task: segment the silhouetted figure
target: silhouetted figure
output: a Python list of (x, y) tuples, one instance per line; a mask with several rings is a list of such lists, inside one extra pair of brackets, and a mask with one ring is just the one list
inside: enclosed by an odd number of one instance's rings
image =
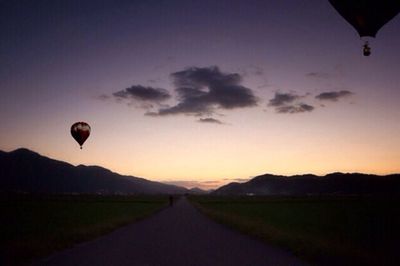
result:
[(173, 197), (171, 194), (169, 197), (169, 206), (173, 206)]

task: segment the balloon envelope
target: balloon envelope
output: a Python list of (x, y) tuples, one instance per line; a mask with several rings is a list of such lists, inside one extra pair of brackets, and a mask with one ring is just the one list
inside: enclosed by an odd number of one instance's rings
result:
[(75, 122), (71, 127), (71, 134), (74, 139), (78, 142), (82, 149), (83, 142), (84, 143), (89, 136), (90, 134), (91, 129), (89, 125), (87, 123), (83, 122)]
[(341, 16), (355, 28), (361, 37), (368, 36), (375, 37), (380, 28), (398, 14), (400, 10), (400, 0), (328, 0)]

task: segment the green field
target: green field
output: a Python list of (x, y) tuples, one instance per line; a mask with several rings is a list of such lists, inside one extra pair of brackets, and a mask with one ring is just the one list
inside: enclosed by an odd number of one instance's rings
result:
[(400, 243), (400, 216), (399, 199), (358, 198), (354, 197), (296, 198), (242, 197), (223, 197), (200, 196), (191, 197), (191, 201), (205, 214), (218, 221), (241, 231), (258, 237), (266, 241), (289, 249), (299, 256), (313, 263), (325, 265), (329, 262), (334, 264), (391, 265), (400, 265), (400, 258), (397, 248)]
[(21, 265), (29, 263), (32, 259), (45, 256), (55, 251), (69, 247), (76, 243), (91, 239), (111, 231), (116, 228), (151, 214), (165, 206), (167, 202), (167, 197), (151, 197), (95, 196), (60, 196), (30, 197), (7, 198), (0, 201), (1, 224), (0, 229), (1, 238), (0, 243), (0, 265)]

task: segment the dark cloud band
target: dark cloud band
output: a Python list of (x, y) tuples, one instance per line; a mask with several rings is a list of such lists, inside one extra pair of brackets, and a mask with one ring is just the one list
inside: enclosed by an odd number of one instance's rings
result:
[(139, 85), (135, 85), (120, 91), (113, 93), (113, 96), (120, 99), (133, 99), (141, 101), (150, 101), (159, 102), (164, 101), (170, 98), (171, 96), (167, 90), (160, 88), (146, 87)]
[(274, 98), (270, 99), (268, 106), (277, 107), (282, 106), (286, 104), (292, 103), (294, 101), (302, 97), (295, 94), (289, 93), (275, 93), (275, 94)]
[(177, 114), (200, 115), (212, 115), (216, 109), (230, 109), (250, 107), (257, 105), (258, 100), (251, 89), (241, 85), (241, 76), (236, 73), (222, 73), (217, 66), (201, 68), (193, 67), (177, 72), (170, 74), (174, 82), (175, 88), (178, 98), (178, 102), (175, 106), (159, 109), (158, 115), (172, 115)]
[(268, 106), (273, 107), (274, 107), (276, 112), (278, 113), (287, 114), (293, 114), (297, 113), (310, 112), (316, 109), (312, 106), (304, 103), (295, 103), (300, 99), (305, 97), (308, 95), (302, 96), (300, 96), (296, 94), (292, 93), (275, 93), (274, 98), (270, 99), (268, 105)]
[(223, 122), (217, 119), (211, 118), (199, 118), (201, 119), (197, 120), (198, 122), (203, 123), (221, 124), (225, 124)]
[(332, 101), (336, 102), (337, 101), (341, 98), (347, 97), (353, 95), (353, 93), (352, 92), (345, 90), (341, 90), (343, 91), (337, 91), (325, 92), (315, 96), (316, 99), (321, 100), (328, 101)]
[(281, 106), (276, 108), (277, 113), (286, 113), (293, 114), (297, 113), (310, 112), (314, 110), (315, 109), (313, 106), (306, 104), (297, 104), (299, 105), (295, 105)]

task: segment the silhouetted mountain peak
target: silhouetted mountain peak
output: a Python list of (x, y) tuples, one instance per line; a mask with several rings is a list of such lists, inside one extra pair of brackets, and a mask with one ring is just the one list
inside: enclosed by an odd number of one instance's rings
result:
[(289, 176), (283, 176), (267, 174), (258, 176), (247, 182), (243, 183), (230, 183), (217, 189), (213, 194), (226, 195), (307, 195), (357, 195), (400, 195), (400, 174), (395, 174), (384, 176), (379, 176), (370, 174), (354, 173), (345, 173), (335, 172), (324, 176), (318, 176), (310, 174)]
[(107, 171), (111, 172), (110, 170), (100, 166), (93, 165), (89, 165), (79, 164), (80, 165), (76, 166), (77, 168), (88, 169), (96, 170)]
[[(243, 183), (253, 183), (264, 182), (266, 180), (273, 180), (277, 179), (284, 178), (284, 176), (269, 174), (265, 174), (260, 176), (255, 177), (248, 181)], [(239, 182), (238, 184), (240, 184)]]
[(26, 148), (19, 148), (13, 151), (9, 152), (9, 154), (23, 156), (41, 156), (41, 155), (33, 151)]
[(335, 172), (327, 174), (324, 176), (327, 177), (341, 176), (349, 174), (350, 173)]
[(120, 175), (100, 166), (88, 166), (82, 165), (76, 166), (60, 161), (45, 157), (28, 149), (21, 148), (11, 152), (0, 153), (0, 167), (1, 171), (0, 180), (0, 191), (12, 191), (42, 193), (86, 193), (149, 194), (165, 194), (184, 193), (188, 191), (184, 188), (170, 185), (131, 176)]
[(191, 193), (196, 194), (204, 194), (208, 193), (208, 191), (201, 189), (197, 187), (193, 187), (195, 188), (191, 188), (190, 191)]
[(304, 174), (300, 175), (295, 175), (291, 177), (296, 178), (301, 178), (299, 179), (306, 178), (320, 178), (319, 176), (312, 174)]

